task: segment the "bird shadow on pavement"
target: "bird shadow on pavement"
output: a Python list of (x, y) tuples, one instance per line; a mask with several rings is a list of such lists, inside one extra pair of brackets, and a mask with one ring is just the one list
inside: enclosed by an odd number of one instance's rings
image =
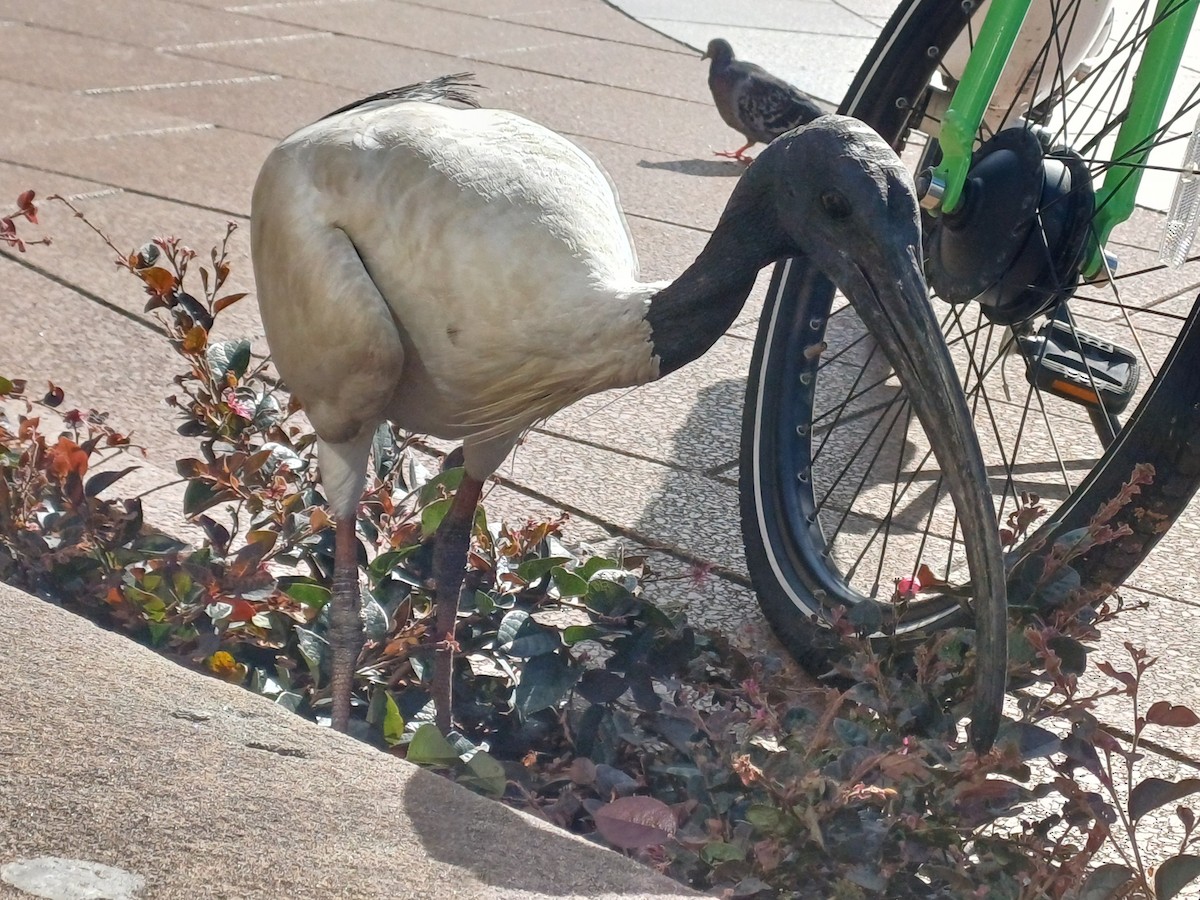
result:
[(738, 177), (745, 171), (746, 165), (730, 159), (685, 159), (659, 162), (653, 162), (646, 160), (639, 161), (637, 165), (642, 168), (672, 171), (688, 175), (707, 177)]

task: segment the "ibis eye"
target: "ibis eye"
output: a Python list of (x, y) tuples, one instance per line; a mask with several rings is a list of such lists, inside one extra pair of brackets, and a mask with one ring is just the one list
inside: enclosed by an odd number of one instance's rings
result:
[(836, 220), (848, 218), (851, 214), (850, 204), (844, 195), (837, 191), (830, 190), (821, 194), (820, 198), (821, 206), (829, 218)]

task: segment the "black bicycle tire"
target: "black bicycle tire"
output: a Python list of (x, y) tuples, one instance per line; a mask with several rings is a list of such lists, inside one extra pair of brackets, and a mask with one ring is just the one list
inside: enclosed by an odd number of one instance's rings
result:
[[(797, 560), (799, 551), (782, 512), (783, 481), (793, 476), (781, 468), (771, 404), (799, 372), (794, 352), (790, 363), (786, 350), (808, 323), (797, 321), (810, 302), (827, 304), (835, 289), (801, 258), (782, 262), (774, 270), (756, 337), (743, 414), (740, 466), (740, 506), (747, 563), (761, 608), (780, 639), (797, 661), (816, 674), (826, 670), (840, 643), (824, 620), (832, 605), (825, 586)], [(1128, 525), (1129, 535), (1094, 548), (1074, 563), (1084, 587), (1099, 597), (1124, 582), (1187, 507), (1200, 482), (1200, 326), (1196, 302), (1154, 382), (1124, 428), (1086, 478), (1017, 551), (1032, 556), (1048, 552), (1057, 538), (1090, 522), (1102, 506), (1115, 496), (1140, 463), (1154, 466), (1155, 478), (1109, 522), (1114, 526)], [(904, 0), (891, 16), (850, 87), (839, 111), (865, 120), (899, 150), (914, 106), (971, 9), (959, 0)], [(964, 612), (956, 607), (928, 623), (931, 630), (965, 622)]]

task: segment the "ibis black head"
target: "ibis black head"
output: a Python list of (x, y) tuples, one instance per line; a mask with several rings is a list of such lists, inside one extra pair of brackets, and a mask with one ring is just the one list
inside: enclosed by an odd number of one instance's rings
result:
[(722, 66), (730, 62), (734, 59), (734, 55), (731, 45), (724, 39), (717, 38), (710, 41), (701, 59), (711, 59), (715, 65)]
[(773, 229), (789, 255), (806, 257), (841, 289), (875, 339), (905, 387), (909, 401), (928, 435), (938, 435), (934, 451), (954, 498), (964, 535), (976, 601), (977, 645), (977, 678), (972, 737), (978, 749), (990, 747), (999, 725), (1007, 674), (1006, 578), (992, 497), (982, 456), (958, 377), (929, 300), (922, 265), (920, 216), (913, 181), (894, 151), (872, 129), (853, 119), (831, 114), (787, 133), (768, 145), (742, 178), (760, 199), (769, 198)]
[(755, 165), (769, 166), (778, 225), (800, 251), (835, 278), (857, 268), (868, 276), (873, 268), (881, 271), (902, 261), (906, 269), (918, 267), (921, 257), (921, 230), (919, 210), (912, 178), (892, 149), (869, 126), (849, 117), (829, 115), (784, 135), (771, 144)]

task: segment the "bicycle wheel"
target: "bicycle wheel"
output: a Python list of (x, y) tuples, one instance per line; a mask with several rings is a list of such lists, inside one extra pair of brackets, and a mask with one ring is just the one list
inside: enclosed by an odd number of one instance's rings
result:
[[(1138, 8), (1079, 49), (1077, 0), (1051, 0), (1052, 17), (1031, 72), (1005, 73), (978, 141), (971, 174), (992, 191), (964, 228), (970, 247), (986, 247), (993, 256), (986, 278), (958, 257), (947, 219), (926, 218), (926, 253), (932, 300), (975, 418), (1001, 528), (1015, 511), (1039, 503), (1047, 512), (1032, 535), (1013, 530), (1012, 559), (1088, 523), (1142, 462), (1154, 465), (1156, 477), (1111, 523), (1131, 527), (1131, 535), (1093, 549), (1075, 564), (1085, 587), (1119, 586), (1183, 510), (1200, 483), (1200, 337), (1194, 302), (1200, 285), (1200, 256), (1173, 270), (1158, 263), (1156, 247), (1163, 214), (1153, 208), (1154, 178), (1147, 177), (1134, 214), (1107, 242), (1119, 257), (1119, 271), (1081, 285), (1078, 273), (1092, 211), (1092, 184), (1111, 166), (1113, 132), (1127, 100), (1129, 76), (1155, 21), (1152, 9)], [(825, 624), (837, 606), (856, 610), (855, 621), (906, 636), (967, 620), (964, 554), (956, 515), (924, 433), (898, 383), (847, 302), (801, 258), (776, 266), (757, 334), (744, 411), (741, 456), (741, 510), (748, 565), (763, 611), (793, 655), (814, 672), (824, 671), (838, 642)], [(973, 4), (953, 0), (904, 0), (889, 21), (851, 87), (841, 110), (874, 126), (918, 172), (937, 160), (938, 112), (954, 85), (955, 69), (947, 60), (971, 45), (980, 21)], [(1195, 121), (1198, 91), (1182, 86), (1163, 120), (1172, 131), (1151, 136), (1156, 144), (1181, 146), (1173, 131)], [(1053, 167), (1073, 185), (1056, 195), (1044, 193)], [(816, 360), (803, 349), (823, 338), (828, 349)], [(1149, 164), (1169, 167), (1156, 148)]]

